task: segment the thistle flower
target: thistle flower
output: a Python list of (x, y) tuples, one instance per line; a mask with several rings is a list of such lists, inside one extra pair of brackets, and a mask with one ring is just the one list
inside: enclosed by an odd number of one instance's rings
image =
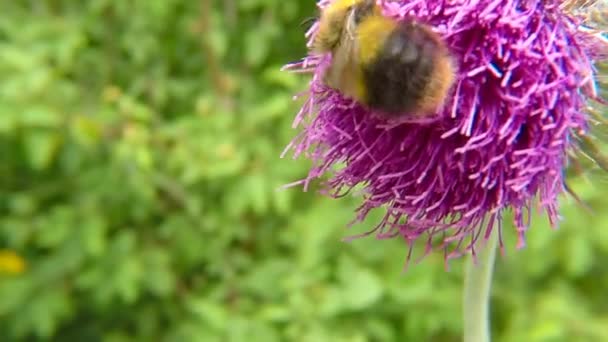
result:
[[(605, 55), (605, 38), (600, 30), (584, 25), (585, 17), (566, 8), (569, 4), (558, 0), (535, 0), (507, 1), (503, 0), (451, 1), (399, 0), (377, 2), (385, 15), (399, 20), (412, 19), (429, 24), (443, 38), (458, 63), (457, 80), (449, 99), (433, 120), (400, 122), (388, 122), (370, 114), (366, 108), (324, 85), (321, 77), (332, 56), (311, 54), (298, 63), (288, 65), (287, 69), (313, 74), (306, 102), (294, 121), (294, 126), (303, 129), (284, 152), (293, 151), (295, 157), (304, 155), (312, 160), (313, 165), (307, 177), (298, 183), (307, 189), (311, 181), (328, 173), (332, 175), (323, 188), (331, 197), (339, 197), (360, 186), (364, 195), (355, 220), (362, 221), (373, 209), (384, 207), (387, 213), (374, 229), (360, 236), (375, 234), (379, 238), (402, 237), (411, 249), (417, 239), (425, 240), (427, 252), (434, 248), (438, 238), (447, 259), (469, 252), (475, 254), (476, 241), (487, 238), (495, 228), (500, 235), (503, 212), (512, 210), (518, 238), (517, 248), (523, 248), (533, 206), (545, 213), (554, 227), (559, 221), (558, 195), (565, 191), (564, 173), (569, 153), (578, 147), (576, 136), (588, 135), (590, 115), (587, 111), (589, 101), (599, 100), (595, 84), (595, 61)], [(314, 24), (307, 36), (312, 41), (316, 28)], [(321, 9), (331, 1), (319, 1)]]

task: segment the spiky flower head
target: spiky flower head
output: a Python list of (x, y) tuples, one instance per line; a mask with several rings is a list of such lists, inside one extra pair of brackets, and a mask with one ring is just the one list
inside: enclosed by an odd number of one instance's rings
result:
[[(495, 227), (500, 232), (503, 212), (512, 210), (520, 248), (524, 245), (524, 235), (530, 224), (531, 209), (538, 206), (555, 226), (559, 218), (557, 195), (565, 191), (564, 174), (569, 151), (578, 146), (575, 136), (584, 136), (588, 130), (589, 117), (586, 111), (589, 101), (597, 100), (594, 62), (606, 52), (604, 33), (583, 24), (587, 17), (566, 8), (568, 3), (556, 0), (464, 0), (440, 1), (415, 0), (377, 1), (384, 15), (399, 20), (416, 20), (430, 25), (444, 40), (458, 64), (457, 79), (446, 105), (430, 120), (391, 122), (370, 114), (366, 108), (323, 84), (322, 77), (332, 56), (311, 54), (298, 63), (288, 65), (287, 69), (313, 73), (306, 103), (296, 117), (294, 125), (303, 129), (288, 147), (296, 157), (304, 155), (314, 162), (307, 178), (294, 184), (303, 184), (306, 189), (312, 180), (330, 172), (331, 178), (323, 184), (329, 195), (338, 198), (357, 186), (362, 188), (363, 198), (355, 219), (360, 222), (375, 208), (384, 207), (387, 213), (373, 230), (363, 235), (374, 234), (379, 238), (402, 237), (410, 247), (420, 238), (427, 244), (427, 251), (438, 246), (445, 251), (447, 259), (468, 252), (475, 253), (476, 240), (487, 237)], [(316, 28), (314, 24), (307, 36), (312, 42)], [(319, 1), (321, 9), (332, 1)]]

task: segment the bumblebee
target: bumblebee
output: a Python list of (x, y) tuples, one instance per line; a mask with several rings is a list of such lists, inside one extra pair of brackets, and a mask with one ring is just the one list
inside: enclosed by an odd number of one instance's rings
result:
[(413, 21), (400, 21), (384, 16), (375, 0), (335, 0), (322, 10), (316, 34), (312, 42), (312, 51), (319, 54), (331, 53), (332, 60), (323, 78), (325, 84), (388, 118), (412, 117), (417, 118), (432, 115), (442, 106), (455, 80), (455, 66), (447, 48), (439, 36), (426, 25)]

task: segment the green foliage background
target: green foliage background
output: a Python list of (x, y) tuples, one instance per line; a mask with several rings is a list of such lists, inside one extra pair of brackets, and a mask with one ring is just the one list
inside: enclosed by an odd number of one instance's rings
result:
[[(0, 2), (0, 247), (17, 252), (28, 265), (22, 274), (0, 274), (0, 341), (460, 341), (462, 320), (460, 297), (464, 259), (452, 261), (446, 273), (441, 255), (432, 255), (402, 272), (407, 249), (401, 240), (379, 241), (369, 238), (343, 244), (341, 237), (370, 229), (372, 222), (344, 230), (356, 206), (356, 199), (333, 201), (298, 189), (275, 191), (281, 185), (304, 177), (309, 162), (278, 158), (281, 151), (295, 133), (290, 124), (300, 103), (292, 101), (293, 94), (304, 89), (307, 78), (278, 71), (283, 64), (305, 55), (302, 20), (315, 15), (314, 1), (252, 0), (129, 0), (17, 0)], [(542, 218), (535, 220), (525, 249), (515, 252), (511, 227), (506, 227), (505, 256), (498, 259), (492, 305), (495, 341), (608, 341), (608, 231), (603, 192), (608, 189), (606, 176), (593, 175), (572, 185), (596, 212), (591, 214), (566, 200), (562, 228), (552, 232)]]

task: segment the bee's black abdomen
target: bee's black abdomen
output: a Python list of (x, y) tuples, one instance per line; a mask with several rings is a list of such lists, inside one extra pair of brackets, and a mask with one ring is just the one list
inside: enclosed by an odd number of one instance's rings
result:
[(435, 40), (429, 38), (429, 33), (422, 27), (412, 23), (401, 23), (396, 30), (389, 35), (376, 59), (362, 70), (367, 88), (367, 106), (382, 111), (389, 115), (396, 115), (413, 111), (425, 94), (426, 88), (432, 76), (435, 56), (440, 47)]

